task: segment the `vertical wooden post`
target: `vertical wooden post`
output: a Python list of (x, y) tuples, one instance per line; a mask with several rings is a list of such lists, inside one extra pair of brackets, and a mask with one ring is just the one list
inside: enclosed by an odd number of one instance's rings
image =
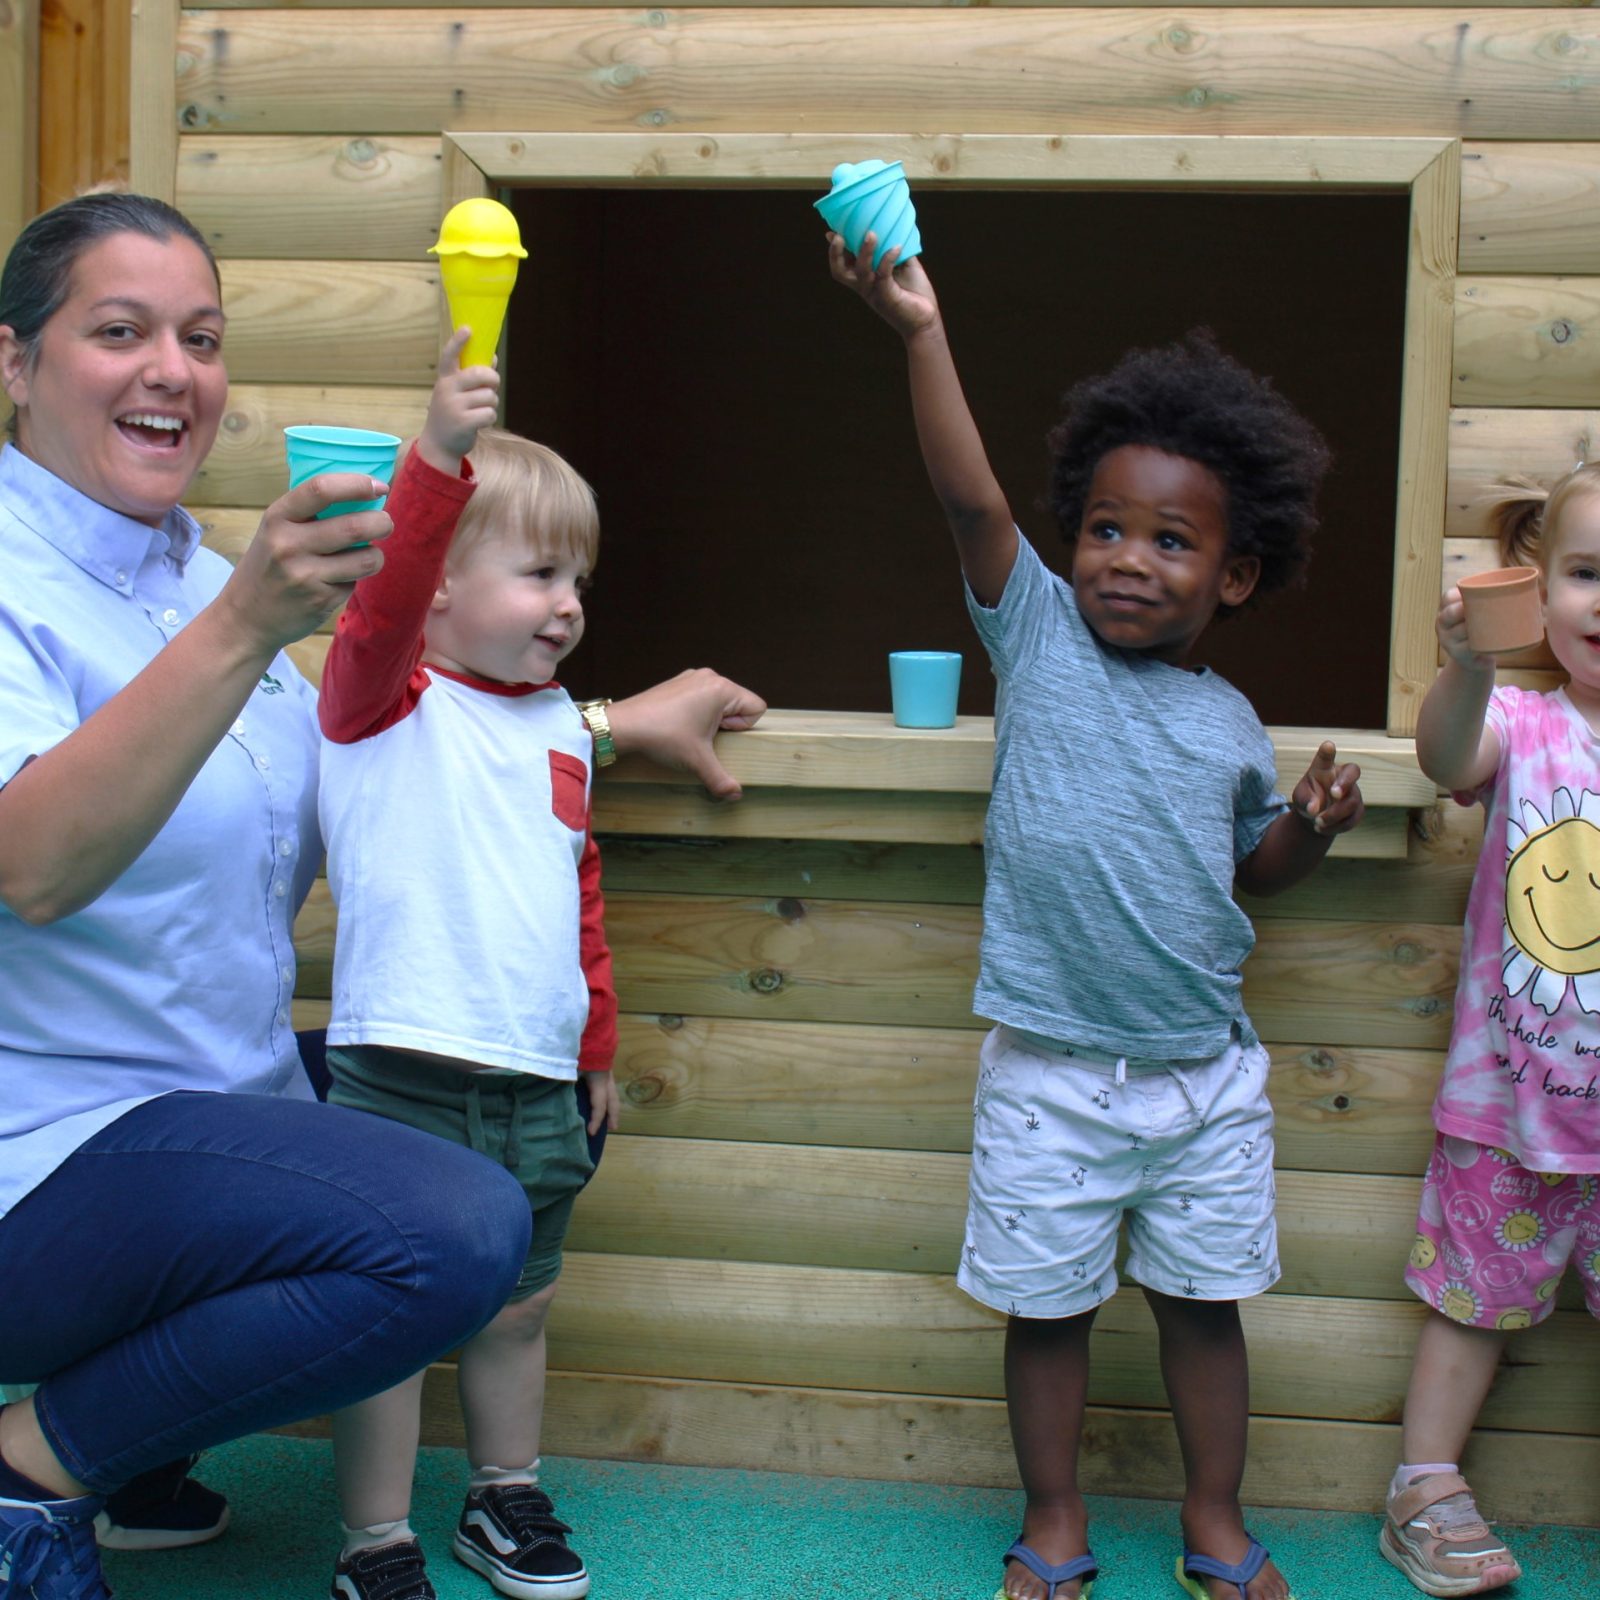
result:
[(38, 116), (38, 0), (0, 0), (0, 153), (0, 258), (8, 251), (18, 232), (37, 210)]
[[(8, 253), (18, 233), (37, 210), (38, 43), (37, 22), (38, 0), (0, 0), (0, 262)], [(0, 426), (10, 418), (10, 403), (0, 394)]]
[(125, 184), (128, 178), (131, 13), (128, 0), (52, 0), (41, 12), (39, 47), (39, 205), (42, 210), (103, 184)]
[[(441, 220), (448, 210), (463, 200), (494, 196), (497, 187), (483, 170), (461, 148), (447, 131), (441, 138), (441, 194), (439, 214)], [(453, 331), (448, 306), (441, 291), (439, 303), (440, 343), (446, 342)], [(502, 387), (499, 422), (504, 423), (505, 395)], [(501, 355), (505, 351), (502, 333)]]
[(175, 201), (178, 130), (176, 99), (176, 49), (181, 0), (133, 0), (130, 90), (130, 184), (133, 190), (171, 202)]
[(1452, 142), (1418, 174), (1412, 186), (1411, 227), (1413, 237), (1406, 288), (1404, 378), (1401, 414), (1387, 732), (1401, 736), (1414, 733), (1422, 699), (1437, 673), (1437, 648), (1431, 620), (1437, 608), (1442, 577), (1454, 315), (1454, 290), (1458, 245), (1461, 164), (1459, 144)]

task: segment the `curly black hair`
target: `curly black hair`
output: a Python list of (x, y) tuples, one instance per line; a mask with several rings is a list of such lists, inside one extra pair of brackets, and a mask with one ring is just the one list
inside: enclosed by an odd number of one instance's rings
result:
[(1076, 544), (1094, 471), (1105, 454), (1127, 445), (1144, 445), (1197, 462), (1215, 474), (1225, 488), (1230, 552), (1258, 557), (1261, 573), (1251, 599), (1280, 589), (1299, 579), (1309, 558), (1309, 539), (1317, 525), (1315, 499), (1331, 458), (1320, 433), (1270, 384), (1221, 351), (1209, 329), (1198, 329), (1165, 348), (1131, 351), (1110, 372), (1078, 382), (1064, 397), (1062, 419), (1048, 436), (1053, 461), (1047, 503), (1068, 545)]

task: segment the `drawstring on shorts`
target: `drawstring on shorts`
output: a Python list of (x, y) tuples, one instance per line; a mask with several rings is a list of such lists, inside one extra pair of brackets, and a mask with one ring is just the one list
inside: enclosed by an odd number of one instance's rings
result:
[(500, 1143), (501, 1147), (498, 1155), (489, 1148), (489, 1141), (484, 1122), (480, 1087), (477, 1074), (469, 1074), (468, 1078), (466, 1104), (469, 1148), (492, 1159), (498, 1159), (507, 1170), (516, 1171), (520, 1168), (520, 1150), (519, 1103), (514, 1091), (508, 1094), (508, 1128)]

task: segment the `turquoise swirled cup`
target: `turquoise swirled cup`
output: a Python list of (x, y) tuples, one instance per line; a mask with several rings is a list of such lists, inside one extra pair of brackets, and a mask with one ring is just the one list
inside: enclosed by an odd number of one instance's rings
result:
[(921, 253), (922, 244), (902, 163), (874, 159), (856, 163), (842, 163), (833, 169), (831, 193), (813, 203), (831, 230), (842, 235), (851, 254), (859, 254), (867, 232), (875, 233), (878, 242), (872, 265), (876, 268), (890, 249), (900, 247), (897, 265)]

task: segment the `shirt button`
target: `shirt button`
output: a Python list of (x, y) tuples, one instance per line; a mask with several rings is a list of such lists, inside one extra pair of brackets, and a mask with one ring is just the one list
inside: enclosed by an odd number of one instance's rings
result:
[(255, 757), (255, 763), (259, 769), (265, 771), (270, 767), (270, 761), (267, 755), (263, 753)]
[(292, 855), (294, 851), (294, 847), (291, 841), (284, 839), (279, 841), (278, 847), (278, 851), (281, 856), (286, 858)]
[(128, 574), (124, 571), (117, 571), (115, 575), (115, 582), (118, 587), (126, 587), (128, 580)]
[(280, 899), (286, 896), (287, 890), (285, 884), (281, 881), (276, 881), (273, 886), (273, 896)]
[(276, 1019), (279, 1026), (283, 1026), (287, 1025), (288, 1019), (288, 1014), (286, 1010), (279, 1009)]
[(167, 608), (162, 615), (163, 623), (169, 626), (176, 626), (179, 621), (179, 614), (174, 608)]
[(280, 969), (282, 981), (286, 984), (292, 982), (294, 975), (294, 969), (289, 966), (284, 966)]
[(244, 721), (241, 719), (236, 721), (232, 726), (231, 733), (236, 737), (242, 737), (245, 730)]

